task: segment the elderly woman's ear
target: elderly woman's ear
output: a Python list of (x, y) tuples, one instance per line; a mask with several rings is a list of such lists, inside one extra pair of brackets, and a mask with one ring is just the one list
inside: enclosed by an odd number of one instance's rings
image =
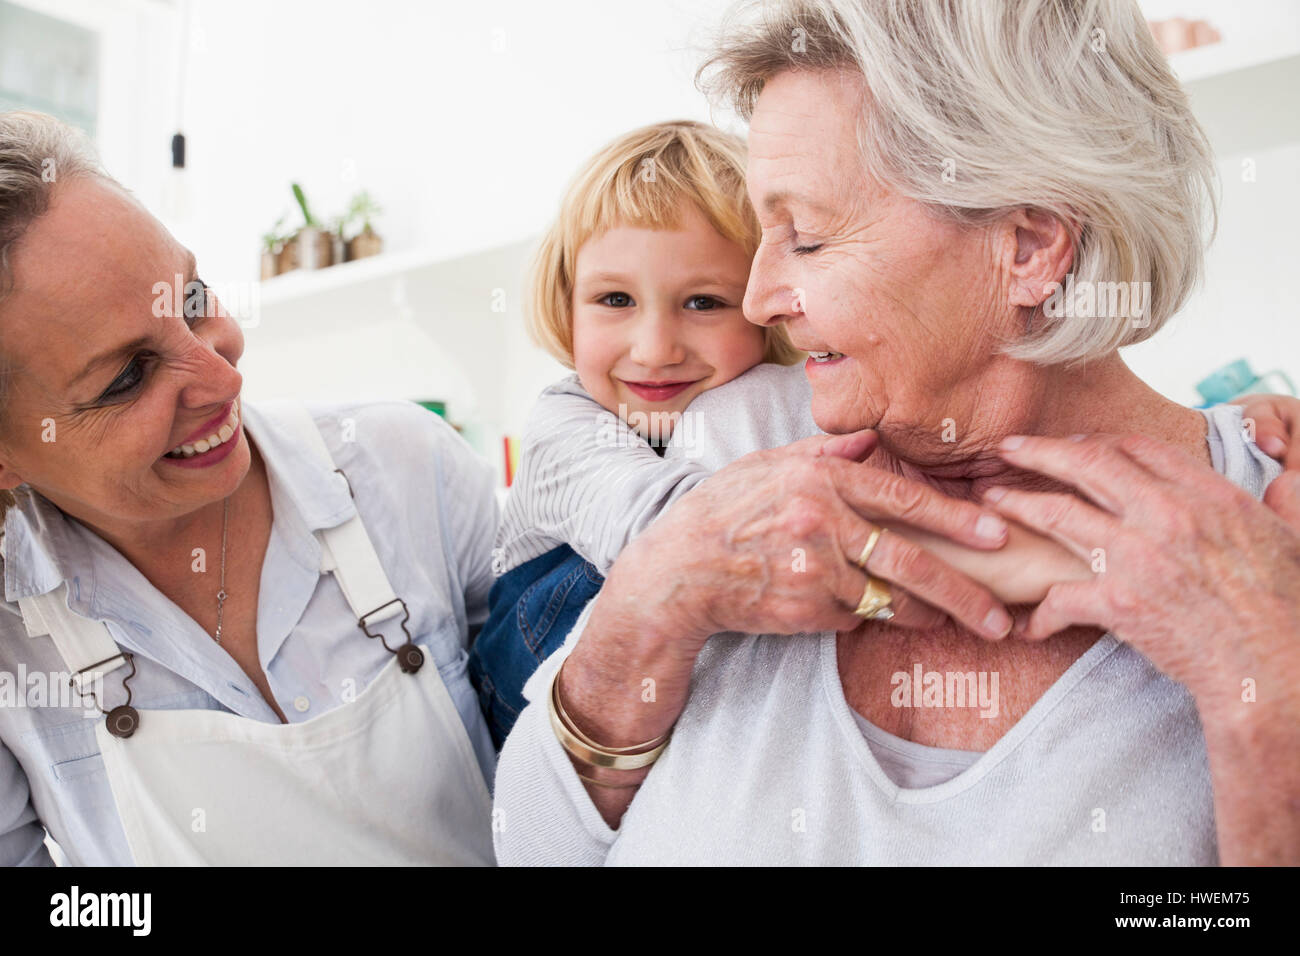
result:
[(1067, 227), (1056, 216), (1034, 209), (1025, 208), (1013, 211), (1002, 222), (1006, 232), (1010, 261), (1006, 266), (1010, 278), (1009, 305), (1036, 308), (1053, 292), (1052, 284), (1062, 282), (1073, 261), (1074, 242)]

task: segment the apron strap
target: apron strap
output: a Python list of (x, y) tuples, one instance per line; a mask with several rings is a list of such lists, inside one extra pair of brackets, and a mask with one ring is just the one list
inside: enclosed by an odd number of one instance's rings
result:
[[(405, 610), (404, 604), (394, 593), (358, 512), (336, 527), (317, 530), (316, 535), (321, 544), (321, 571), (334, 573), (344, 596), (360, 624), (376, 623), (393, 618)], [(335, 466), (326, 444), (310, 412), (301, 401), (276, 403), (284, 409), (286, 422), (291, 426), (301, 448), (317, 461), (319, 467), (338, 472), (347, 481), (345, 474)]]
[(84, 618), (68, 608), (68, 586), (64, 581), (57, 588), (44, 594), (21, 598), (18, 602), (29, 637), (50, 636), (72, 675), (71, 684), (80, 696), (87, 696), (91, 687), (98, 686), (104, 675), (124, 665), (126, 661), (105, 622)]
[[(66, 581), (48, 593), (21, 598), (18, 602), (29, 637), (50, 635), (72, 676), (73, 688), (83, 696), (107, 674), (127, 663), (105, 622), (82, 617), (68, 607), (68, 590)], [(316, 536), (321, 545), (321, 572), (334, 572), (342, 593), (368, 636), (373, 636), (365, 625), (384, 621), (408, 612), (404, 603), (393, 591), (358, 512), (337, 527), (317, 530)], [(309, 410), (299, 401), (270, 403), (281, 408), (301, 447), (322, 467), (346, 476), (335, 464)]]

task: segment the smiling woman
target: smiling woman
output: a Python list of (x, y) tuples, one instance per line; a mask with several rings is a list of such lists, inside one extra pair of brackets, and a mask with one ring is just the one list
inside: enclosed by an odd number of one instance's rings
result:
[[(7, 393), (6, 413), (15, 425), (5, 438), (10, 460), (0, 465), (0, 483), (40, 488), (47, 500), (76, 515), (138, 565), (147, 568), (172, 551), (168, 544), (220, 523), (223, 500), (236, 492), (253, 461), (247, 441), (230, 446), (224, 455), (189, 459), (184, 464), (208, 466), (202, 471), (179, 471), (164, 454), (218, 430), (229, 416), (243, 379), (235, 367), (244, 347), (242, 333), (230, 318), (193, 317), (151, 308), (156, 277), (184, 271), (193, 279), (193, 258), (119, 186), (101, 177), (65, 172), (51, 188), (48, 208), (7, 251), (13, 287), (3, 301), (6, 314), (4, 349), (10, 357), (22, 356), (21, 368)], [(22, 424), (47, 418), (56, 424), (52, 442)], [(47, 267), (51, 262), (84, 264), (78, 271)], [(41, 315), (40, 323), (15, 318)], [(256, 487), (249, 485), (237, 503)]]
[(0, 402), (0, 484), (5, 490), (0, 668), (9, 673), (56, 672), (84, 693), (74, 710), (50, 704), (0, 710), (0, 863), (47, 863), (46, 831), (76, 864), (492, 863), (488, 786), (495, 757), (465, 666), (470, 636), (484, 621), (497, 510), (491, 470), (442, 419), (409, 402), (262, 405), (241, 399), (243, 334), (198, 275), (194, 257), (122, 187), (101, 171), (83, 137), (47, 115), (0, 112), (0, 353), (5, 364)]

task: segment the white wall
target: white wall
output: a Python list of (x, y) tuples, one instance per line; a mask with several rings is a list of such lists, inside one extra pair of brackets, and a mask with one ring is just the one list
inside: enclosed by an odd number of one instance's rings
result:
[(680, 116), (707, 119), (707, 108), (689, 78), (696, 57), (685, 48), (698, 24), (713, 24), (721, 2), (615, 2), (596, 0), (413, 3), (409, 0), (269, 2), (265, 0), (195, 0), (187, 113), (195, 220), (178, 226), (211, 273), (254, 276), (259, 236), (281, 210), (291, 210), (290, 180), (300, 180), (318, 216), (331, 213), (358, 187), (368, 187), (387, 211), (379, 225), (392, 248), (429, 247), (459, 255), (534, 235), (550, 220), (568, 176), (604, 141), (636, 125)]
[[(195, 0), (186, 123), (190, 139), (193, 221), (176, 225), (211, 273), (235, 277), (253, 274), (257, 236), (280, 210), (292, 210), (287, 182), (301, 180), (319, 216), (328, 213), (360, 185), (371, 189), (387, 209), (381, 226), (392, 248), (430, 247), (455, 255), (534, 236), (549, 222), (568, 177), (593, 150), (612, 136), (641, 123), (678, 116), (709, 119), (709, 109), (691, 82), (708, 30), (715, 28), (724, 0), (646, 4), (637, 0), (417, 4), (395, 0), (267, 3), (263, 0)], [(1232, 357), (1247, 356), (1260, 371), (1288, 362), (1292, 377), (1299, 375), (1300, 331), (1284, 292), (1298, 245), (1293, 230), (1282, 225), (1300, 216), (1300, 145), (1255, 153), (1256, 182), (1241, 182), (1241, 154), (1222, 155), (1224, 198), (1221, 232), (1211, 251), (1206, 287), (1167, 330), (1127, 355), (1136, 369), (1164, 393), (1183, 401), (1195, 401), (1192, 383)], [(1197, 0), (1145, 0), (1148, 16), (1207, 16), (1229, 40), (1273, 22), (1295, 29), (1300, 5), (1270, 0), (1226, 4)], [(504, 380), (514, 402), (523, 402), (559, 367), (512, 354)], [(1270, 95), (1295, 98), (1296, 90), (1274, 90)]]
[[(708, 106), (692, 85), (704, 28), (715, 25), (723, 0), (642, 3), (583, 0), (560, 2), (413, 3), (408, 0), (293, 2), (257, 0), (193, 0), (186, 112), (191, 217), (165, 220), (196, 253), (208, 281), (251, 279), (256, 275), (259, 236), (283, 209), (298, 223), (288, 183), (300, 181), (318, 218), (330, 215), (358, 188), (368, 188), (386, 210), (377, 225), (391, 250), (414, 249), (455, 257), (536, 237), (554, 217), (564, 187), (582, 162), (610, 138), (641, 124), (673, 118), (709, 119)], [(525, 259), (520, 253), (510, 274), (481, 275), (482, 289), (458, 288), (454, 317), (441, 311), (450, 297), (421, 297), (412, 302), (413, 318), (441, 342), (450, 323), (496, 329), (498, 317), (487, 312), (494, 289), (509, 290), (503, 337), (485, 340), (470, 357), (479, 392), (498, 390), (499, 396), (465, 404), (463, 383), (432, 368), (426, 398), (450, 396), (457, 419), (469, 426), (481, 451), (501, 469), (499, 434), (518, 433), (539, 390), (566, 371), (524, 338), (517, 291)], [(384, 291), (356, 321), (368, 322), (392, 313), (391, 296)], [(252, 358), (247, 359), (249, 394), (275, 387)], [(298, 316), (267, 308), (265, 322), (298, 322)], [(249, 337), (249, 351), (274, 336), (265, 330)], [(486, 362), (481, 349), (497, 349)]]
[[(1300, 109), (1300, 86), (1295, 85), (1293, 68), (1285, 84), (1271, 85), (1271, 74), (1259, 70), (1251, 83), (1223, 82), (1218, 90), (1206, 91), (1197, 80), (1190, 83), (1193, 107), (1213, 111), (1219, 122), (1208, 124), (1216, 151), (1222, 192), (1220, 230), (1209, 248), (1204, 286), (1170, 323), (1148, 342), (1125, 351), (1125, 358), (1138, 374), (1169, 397), (1188, 404), (1201, 402), (1194, 383), (1233, 359), (1246, 358), (1258, 374), (1281, 367), (1300, 384), (1300, 319), (1290, 287), (1300, 249), (1295, 223), (1300, 219), (1300, 138), (1296, 130)], [(1290, 0), (1142, 0), (1141, 5), (1148, 18), (1206, 19), (1221, 33), (1223, 48), (1233, 43), (1262, 55), (1274, 50), (1300, 50), (1300, 3)], [(1218, 57), (1218, 51), (1208, 48), (1173, 57), (1174, 66), (1193, 76), (1202, 63)], [(1228, 122), (1236, 112), (1238, 118), (1269, 117), (1261, 123)], [(1227, 90), (1236, 102), (1225, 104), (1217, 102), (1221, 90)]]
[[(1221, 156), (1219, 166), (1223, 195), (1219, 234), (1208, 249), (1206, 282), (1189, 304), (1149, 341), (1124, 351), (1126, 360), (1141, 377), (1170, 398), (1189, 404), (1200, 404), (1194, 383), (1233, 359), (1247, 358), (1257, 374), (1281, 367), (1300, 385), (1300, 315), (1291, 283), (1297, 273), (1300, 248), (1296, 224), (1300, 216), (1300, 143), (1262, 152)], [(1253, 159), (1256, 181), (1243, 181), (1242, 161)]]

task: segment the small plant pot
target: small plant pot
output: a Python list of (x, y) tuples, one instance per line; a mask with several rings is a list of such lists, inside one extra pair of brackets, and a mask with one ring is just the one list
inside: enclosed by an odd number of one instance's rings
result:
[(313, 270), (329, 266), (332, 262), (332, 245), (329, 234), (312, 227), (303, 227), (286, 243), (280, 258), (280, 273), (296, 269)]
[(288, 238), (282, 245), (276, 255), (277, 265), (277, 275), (282, 275), (297, 268), (297, 238)]
[(351, 239), (348, 244), (348, 260), (360, 259), (376, 255), (383, 251), (383, 239), (368, 227)]
[(264, 280), (271, 278), (277, 275), (279, 271), (279, 262), (280, 256), (276, 251), (264, 249), (261, 254), (260, 259), (260, 278)]
[(333, 249), (330, 234), (313, 227), (305, 227), (297, 232), (299, 269), (312, 270), (327, 267), (332, 264), (332, 253)]

